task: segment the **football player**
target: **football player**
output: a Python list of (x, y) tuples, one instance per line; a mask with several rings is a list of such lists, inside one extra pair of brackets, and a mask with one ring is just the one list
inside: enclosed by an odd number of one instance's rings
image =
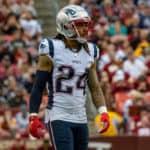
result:
[(57, 29), (58, 34), (56, 38), (50, 39), (43, 39), (39, 46), (39, 54), (38, 67), (35, 80), (31, 94), (30, 99), (30, 109), (29, 126), (29, 130), (32, 136), (39, 138), (43, 137), (45, 130), (44, 124), (39, 120), (38, 115), (39, 108), (41, 101), (42, 93), (47, 83), (48, 84), (49, 98), (48, 104), (45, 113), (45, 120), (46, 126), (50, 134), (54, 149), (59, 150), (87, 150), (88, 142), (88, 131), (86, 110), (85, 106), (86, 94), (86, 86), (88, 85), (89, 89), (90, 89), (93, 101), (101, 117), (100, 121), (102, 125), (102, 129), (98, 132), (103, 133), (108, 129), (109, 125), (109, 115), (108, 115), (103, 94), (98, 81), (96, 70), (96, 60), (98, 57), (99, 52), (97, 46), (91, 43), (87, 42), (86, 38), (88, 34), (89, 27), (91, 20), (88, 14), (85, 9), (79, 6), (75, 5), (68, 5), (60, 10), (57, 15), (56, 19)]

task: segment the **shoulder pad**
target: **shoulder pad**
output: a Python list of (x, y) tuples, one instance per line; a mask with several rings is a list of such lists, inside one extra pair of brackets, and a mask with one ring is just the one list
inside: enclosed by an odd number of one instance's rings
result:
[(89, 46), (90, 53), (94, 59), (99, 59), (99, 49), (96, 44), (88, 42), (88, 46)]
[(55, 56), (54, 55), (54, 45), (53, 40), (49, 39), (43, 39), (40, 44), (39, 47), (39, 55), (49, 55), (51, 57)]
[(39, 50), (39, 55), (48, 55), (49, 53), (49, 44), (47, 39), (42, 39), (41, 43), (40, 41), (39, 49), (38, 52)]
[(97, 59), (99, 58), (99, 49), (96, 44), (93, 44), (94, 48), (94, 58)]

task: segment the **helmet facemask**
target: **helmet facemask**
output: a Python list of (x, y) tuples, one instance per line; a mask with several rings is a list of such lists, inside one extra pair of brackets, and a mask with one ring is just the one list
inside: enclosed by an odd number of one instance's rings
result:
[[(81, 43), (85, 43), (87, 41), (86, 38), (87, 37), (82, 37), (82, 36), (79, 31), (78, 28), (78, 26), (83, 27), (84, 26), (88, 28), (89, 28), (89, 26), (90, 20), (86, 18), (85, 19), (75, 20), (70, 22), (68, 26), (65, 26), (66, 30), (68, 30), (67, 33), (68, 31), (72, 33), (72, 35), (67, 37), (66, 38), (70, 40), (76, 40)], [(86, 33), (87, 35), (87, 32)]]

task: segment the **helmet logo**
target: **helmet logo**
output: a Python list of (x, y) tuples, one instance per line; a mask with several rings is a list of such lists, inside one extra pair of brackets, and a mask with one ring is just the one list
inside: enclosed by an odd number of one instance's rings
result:
[(67, 16), (70, 16), (74, 18), (75, 16), (76, 18), (76, 11), (72, 9), (69, 8), (65, 10), (65, 14), (66, 12)]

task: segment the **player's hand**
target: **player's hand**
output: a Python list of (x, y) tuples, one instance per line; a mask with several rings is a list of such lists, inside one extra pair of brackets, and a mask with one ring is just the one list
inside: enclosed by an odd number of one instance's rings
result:
[(29, 118), (29, 131), (32, 136), (37, 138), (40, 139), (38, 138), (43, 138), (46, 132), (47, 132), (45, 126), (44, 125), (39, 119), (37, 115), (30, 115)]
[(106, 110), (106, 112), (102, 112), (95, 117), (95, 123), (96, 131), (101, 134), (107, 131), (110, 125), (110, 121), (109, 116), (107, 112)]
[(103, 112), (105, 113), (102, 113), (100, 118), (100, 122), (102, 125), (102, 127), (99, 131), (99, 133), (103, 133), (107, 131), (110, 125), (110, 121), (109, 116), (107, 112)]

